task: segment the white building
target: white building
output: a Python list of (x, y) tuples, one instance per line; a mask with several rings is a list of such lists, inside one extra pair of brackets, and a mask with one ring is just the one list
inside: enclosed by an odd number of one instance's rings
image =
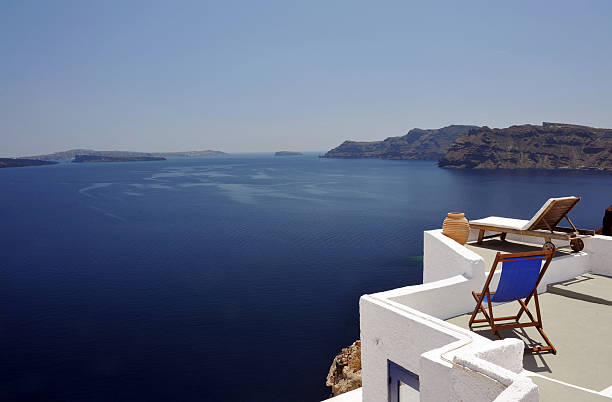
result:
[[(470, 244), (477, 236), (477, 231), (472, 231), (466, 247), (443, 235), (441, 229), (424, 232), (424, 263), (423, 284), (362, 296), (360, 300), (360, 321), (362, 348), (362, 388), (330, 399), (331, 402), (466, 401), (612, 401), (612, 237), (598, 236), (586, 238), (584, 251), (576, 253), (560, 253), (553, 260), (539, 287), (543, 327), (557, 349), (557, 354), (523, 354), (525, 343), (541, 341), (537, 333), (532, 337), (529, 331), (502, 331), (503, 340), (494, 340), (488, 327), (469, 329), (467, 323), (475, 305), (471, 291), (481, 291), (496, 251), (525, 251), (529, 244), (538, 245), (541, 239), (509, 234), (505, 243), (498, 240), (486, 242), (481, 246)], [(516, 313), (516, 302), (495, 306), (496, 311)], [(498, 267), (492, 288), (499, 277)]]

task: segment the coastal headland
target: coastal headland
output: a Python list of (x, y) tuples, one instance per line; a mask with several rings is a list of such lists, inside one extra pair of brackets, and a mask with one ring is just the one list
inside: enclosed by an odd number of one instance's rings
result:
[(366, 142), (347, 141), (321, 156), (327, 158), (364, 158), (438, 160), (440, 167), (447, 168), (474, 169), (557, 169), (580, 170), (612, 170), (612, 129), (599, 128), (570, 124), (544, 122), (541, 126), (528, 124), (511, 126), (507, 128), (496, 128), (454, 125), (434, 130), (413, 129), (402, 137), (390, 137), (382, 141)]
[(397, 137), (389, 137), (382, 141), (363, 142), (351, 141), (346, 141), (339, 146), (331, 150), (321, 157), (328, 158), (368, 158), (402, 160), (437, 160), (444, 156), (456, 138), (478, 127), (471, 125), (451, 125), (437, 129), (425, 129), (414, 128), (404, 135)]
[(612, 170), (612, 129), (605, 129), (569, 124), (544, 122), (541, 126), (528, 124), (499, 129), (484, 127), (472, 130), (458, 137), (453, 143), (445, 155), (439, 160), (439, 166), (449, 168), (488, 169), (559, 169), (582, 170)]

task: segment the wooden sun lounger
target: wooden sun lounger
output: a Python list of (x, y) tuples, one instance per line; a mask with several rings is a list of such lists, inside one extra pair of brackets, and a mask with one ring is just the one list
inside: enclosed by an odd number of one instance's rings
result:
[[(568, 245), (560, 247), (571, 247), (576, 253), (584, 248), (583, 238), (594, 235), (594, 231), (576, 228), (568, 216), (571, 209), (580, 201), (581, 197), (564, 197), (562, 198), (551, 198), (544, 204), (530, 221), (492, 216), (482, 219), (469, 221), (470, 229), (479, 229), (478, 244), (482, 244), (483, 240), (488, 238), (499, 237), (504, 241), (507, 233), (518, 234), (528, 236), (540, 237), (545, 239), (544, 250), (551, 250), (554, 246), (551, 239), (569, 241)], [(557, 225), (565, 218), (572, 227), (562, 227)], [(496, 233), (485, 237), (485, 231)]]

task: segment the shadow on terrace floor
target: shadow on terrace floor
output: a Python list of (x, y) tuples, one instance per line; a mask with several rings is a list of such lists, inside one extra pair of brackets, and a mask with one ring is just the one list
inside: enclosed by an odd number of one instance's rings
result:
[[(586, 274), (569, 281), (549, 285), (549, 291), (539, 296), (542, 317), (543, 329), (557, 350), (557, 354), (545, 353), (524, 355), (524, 369), (555, 379), (594, 390), (600, 391), (612, 385), (610, 374), (610, 363), (612, 356), (612, 278), (591, 274)], [(521, 339), (529, 346), (543, 345), (544, 341), (536, 329), (532, 327), (526, 328), (500, 331), (502, 337), (513, 337)], [(504, 316), (515, 315), (520, 307), (517, 301), (493, 306), (494, 316)], [(486, 324), (477, 324), (471, 329), (476, 333), (493, 340), (497, 339)], [(471, 313), (448, 319), (447, 321), (463, 328), (467, 328)], [(533, 302), (529, 306), (533, 312)], [(522, 318), (520, 322), (528, 322)]]

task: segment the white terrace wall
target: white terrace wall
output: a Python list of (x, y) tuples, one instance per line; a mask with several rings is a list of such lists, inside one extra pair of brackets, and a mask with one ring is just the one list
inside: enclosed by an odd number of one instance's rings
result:
[[(538, 400), (538, 388), (530, 379), (526, 378), (522, 370), (522, 354), (524, 346), (521, 341), (516, 340), (492, 341), (482, 342), (475, 338), (471, 344), (461, 345), (457, 342), (425, 353), (421, 356), (420, 389), (420, 400), (425, 402), (434, 401), (460, 401), (483, 402), (498, 401), (504, 395), (509, 398), (504, 400), (511, 401), (534, 402)], [(519, 353), (508, 353), (509, 349), (518, 350)]]
[(495, 400), (503, 392), (510, 395), (512, 401), (537, 401), (537, 387), (521, 374), (523, 343), (517, 340), (492, 341), (402, 305), (389, 301), (380, 300), (373, 296), (365, 295), (360, 300), (360, 313), (361, 321), (363, 402), (379, 402), (388, 400), (388, 364), (389, 360), (418, 375), (420, 382), (420, 400), (427, 402), (466, 400), (482, 402)]
[[(440, 320), (473, 311), (474, 305), (470, 290), (481, 290), (488, 269), (481, 257), (442, 234), (440, 229), (424, 233), (424, 281), (423, 285), (409, 286), (371, 295), (364, 295), (360, 300), (360, 317), (362, 348), (362, 360), (363, 402), (378, 402), (387, 400), (388, 384), (387, 360), (392, 361), (420, 376), (421, 384), (421, 401), (468, 400), (476, 396), (469, 391), (474, 388), (482, 390), (482, 401), (500, 398), (504, 400), (521, 401), (538, 400), (537, 390), (533, 383), (515, 370), (503, 371), (502, 367), (509, 368), (508, 363), (501, 363), (494, 358), (480, 358), (477, 352), (488, 349), (490, 345), (502, 345)], [(583, 252), (555, 258), (544, 279), (539, 291), (546, 292), (546, 284), (566, 280), (586, 272), (593, 272), (612, 276), (612, 238), (596, 236), (585, 240), (585, 248)], [(467, 347), (476, 354), (471, 355), (463, 353)], [(520, 239), (538, 244), (538, 239), (527, 239)], [(495, 376), (506, 373), (501, 380)], [(497, 271), (493, 286), (499, 278)], [(454, 355), (462, 358), (453, 360)]]
[(387, 365), (389, 360), (419, 375), (421, 371), (419, 361), (422, 353), (461, 340), (461, 338), (449, 331), (431, 325), (425, 315), (418, 312), (409, 313), (403, 309), (394, 307), (369, 295), (361, 296), (360, 305), (361, 348), (363, 396), (363, 402), (379, 402), (387, 400), (388, 388), (388, 370)]
[(383, 298), (407, 306), (424, 313), (440, 319), (446, 319), (467, 313), (468, 311), (473, 310), (475, 302), (471, 293), (472, 291), (482, 287), (483, 282), (473, 279), (469, 279), (462, 275), (457, 275), (450, 278), (420, 285), (410, 286), (376, 294), (377, 297)]
[(452, 239), (442, 234), (442, 229), (424, 231), (423, 283), (428, 283), (443, 279), (447, 279), (456, 275), (462, 275), (469, 279), (475, 279), (484, 282), (484, 274), (485, 270), (484, 261), (480, 256)]
[(446, 319), (465, 313), (473, 308), (474, 301), (471, 294), (471, 290), (481, 290), (485, 280), (485, 262), (479, 255), (446, 236), (442, 234), (442, 230), (424, 231), (423, 284), (393, 290), (381, 293), (381, 296), (442, 319)]
[(589, 264), (590, 272), (591, 272), (612, 277), (612, 237), (598, 235), (590, 238), (584, 239), (585, 245), (585, 251), (590, 255)]
[[(377, 294), (378, 297), (386, 298), (439, 318), (445, 319), (470, 312), (475, 307), (471, 291), (481, 291), (486, 277), (491, 267), (485, 265), (484, 258), (442, 234), (441, 230), (424, 231), (423, 284), (395, 289)], [(567, 280), (591, 271), (593, 266), (599, 267), (597, 272), (604, 274), (612, 270), (612, 262), (607, 262), (612, 253), (612, 238), (598, 236), (585, 239), (585, 249), (581, 252), (556, 257), (547, 271), (538, 288), (539, 293), (546, 293), (548, 284)], [(492, 290), (497, 287), (502, 270), (500, 265), (496, 271), (491, 284)], [(523, 236), (519, 240), (538, 244), (539, 238)]]

